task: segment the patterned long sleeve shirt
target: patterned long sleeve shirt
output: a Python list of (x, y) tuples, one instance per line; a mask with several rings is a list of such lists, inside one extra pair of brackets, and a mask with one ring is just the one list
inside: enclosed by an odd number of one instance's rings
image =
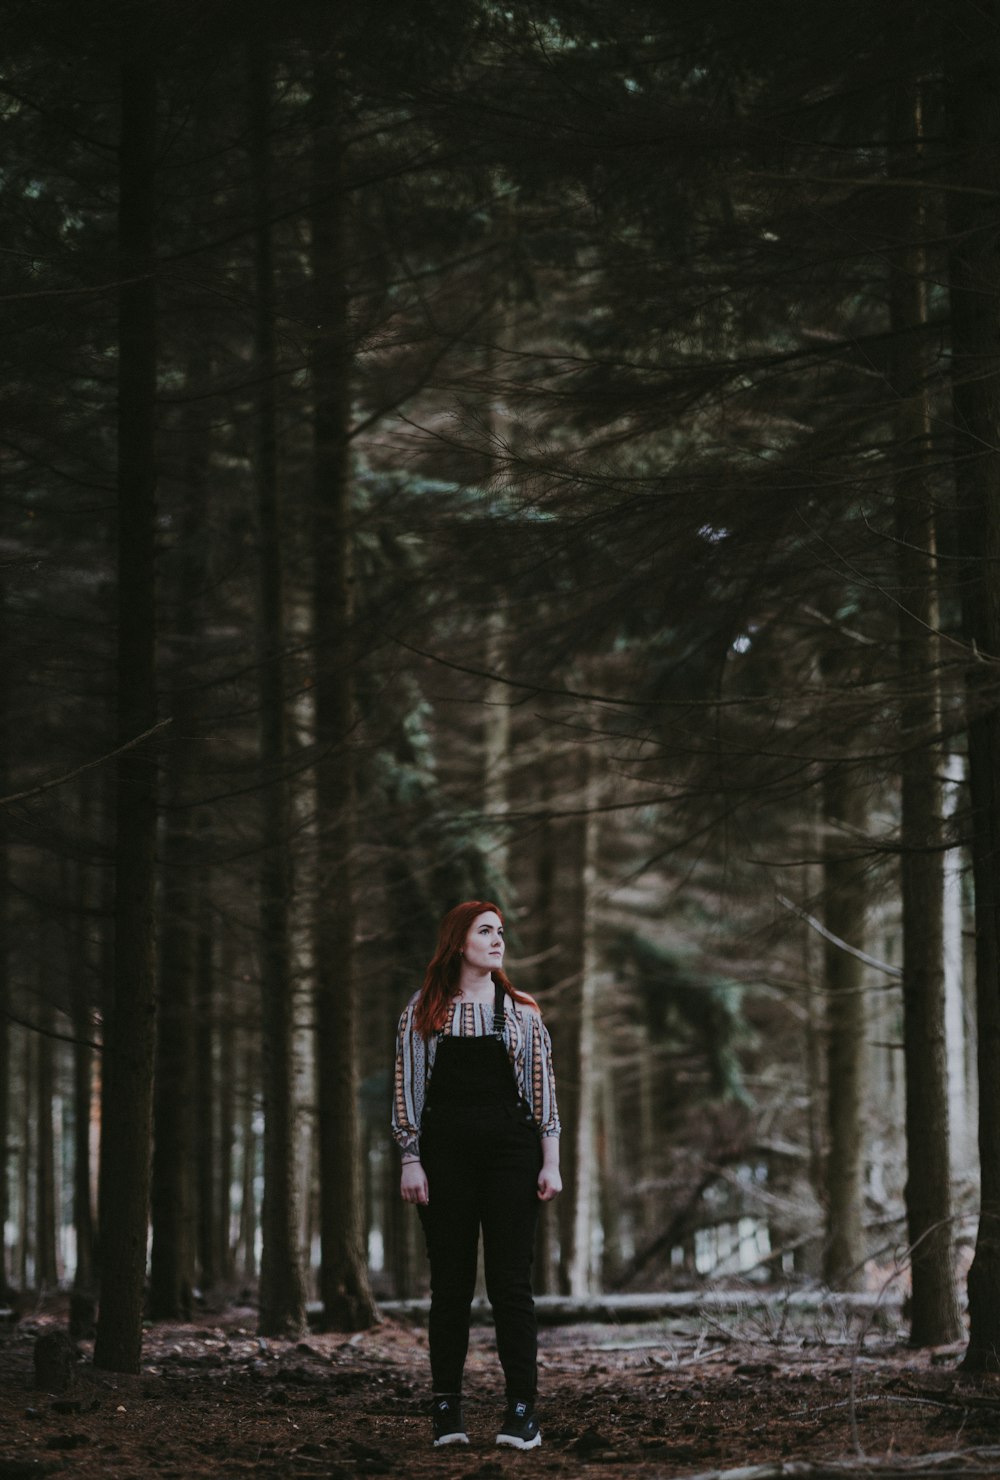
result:
[[(486, 1036), (493, 1032), (493, 1010), (490, 1006), (455, 1002), (442, 1029), (426, 1038), (414, 1027), (415, 994), (400, 1017), (397, 1035), (392, 1122), (392, 1135), (402, 1155), (418, 1155), (421, 1121), (439, 1038), (450, 1036)], [(514, 1001), (507, 995), (504, 1002), (504, 1041), (520, 1094), (529, 1106), (542, 1137), (559, 1136), (561, 1127), (558, 1114), (550, 1037), (536, 1006)]]

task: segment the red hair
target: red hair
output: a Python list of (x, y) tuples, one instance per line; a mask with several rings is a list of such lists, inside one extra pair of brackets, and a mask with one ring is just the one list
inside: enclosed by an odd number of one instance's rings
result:
[[(456, 905), (443, 918), (440, 925), (436, 949), (427, 967), (423, 984), (414, 1012), (414, 1027), (425, 1037), (444, 1026), (449, 1006), (459, 990), (462, 950), (471, 925), (478, 916), (487, 912), (494, 912), (503, 923), (503, 915), (497, 905), (489, 901), (470, 900)], [(501, 984), (514, 1001), (536, 1006), (533, 998), (516, 990), (504, 972), (500, 969), (490, 972), (494, 981)]]

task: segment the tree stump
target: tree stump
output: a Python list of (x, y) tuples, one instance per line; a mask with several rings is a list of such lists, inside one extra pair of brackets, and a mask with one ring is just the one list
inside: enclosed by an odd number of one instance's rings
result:
[(64, 1329), (58, 1328), (44, 1333), (37, 1338), (34, 1347), (34, 1365), (35, 1387), (51, 1393), (64, 1393), (74, 1385), (78, 1355), (76, 1346)]

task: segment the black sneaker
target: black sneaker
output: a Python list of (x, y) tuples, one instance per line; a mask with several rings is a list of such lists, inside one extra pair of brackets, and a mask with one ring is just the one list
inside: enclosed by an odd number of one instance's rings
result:
[(460, 1395), (435, 1395), (432, 1401), (432, 1413), (433, 1443), (435, 1447), (456, 1444), (468, 1444), (469, 1440), (463, 1424)]
[(530, 1403), (520, 1401), (509, 1404), (502, 1426), (496, 1437), (496, 1444), (523, 1450), (539, 1447), (542, 1441), (538, 1420)]

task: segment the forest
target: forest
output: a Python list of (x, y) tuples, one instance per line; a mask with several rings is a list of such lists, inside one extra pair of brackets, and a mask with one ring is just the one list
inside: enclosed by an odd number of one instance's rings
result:
[[(892, 1318), (894, 1350), (987, 1384), (1000, 1358), (1000, 3), (682, 0), (340, 0), (92, 0), (6, 0), (0, 55), (0, 295), (4, 305), (0, 495), (0, 1302), (8, 1349), (58, 1315), (98, 1372), (139, 1381), (161, 1332), (238, 1311), (240, 1341), (353, 1355), (380, 1341), (413, 1342), (428, 1279), (418, 1219), (402, 1201), (389, 1121), (396, 1022), (421, 982), (443, 912), (465, 898), (498, 902), (507, 920), (509, 976), (537, 999), (553, 1039), (565, 1188), (539, 1226), (534, 1282), (553, 1312), (635, 1311), (643, 1299), (826, 1300)], [(378, 1473), (378, 1456), (341, 1457), (341, 1474)]]

